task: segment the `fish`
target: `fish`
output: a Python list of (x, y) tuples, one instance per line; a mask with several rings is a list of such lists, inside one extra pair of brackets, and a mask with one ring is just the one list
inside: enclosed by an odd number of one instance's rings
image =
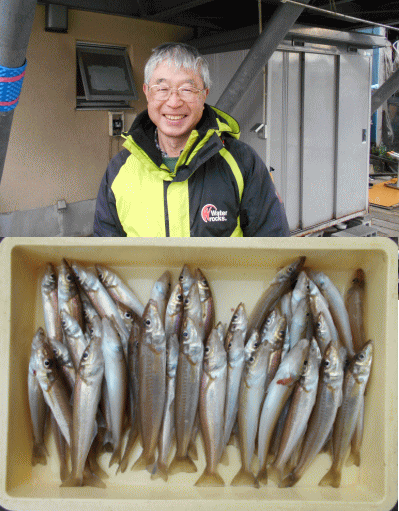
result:
[(92, 304), (100, 316), (102, 317), (114, 318), (122, 336), (122, 341), (124, 348), (126, 354), (127, 352), (127, 344), (129, 336), (129, 333), (118, 311), (117, 305), (94, 272), (74, 262), (70, 264), (80, 284), (88, 296)]
[(204, 327), (204, 336), (207, 340), (211, 332), (215, 325), (215, 313), (214, 302), (211, 290), (208, 281), (201, 270), (198, 267), (195, 271), (195, 276), (199, 290), (200, 298), (202, 309), (202, 316)]
[(81, 329), (84, 330), (84, 320), (83, 309), (78, 286), (74, 272), (66, 260), (63, 258), (58, 271), (58, 302), (59, 312), (65, 311), (73, 318), (77, 321)]
[(36, 377), (36, 367), (40, 362), (40, 355), (39, 350), (43, 350), (46, 342), (46, 335), (43, 328), (39, 327), (33, 338), (31, 346), (31, 352), (28, 371), (28, 391), (30, 415), (33, 431), (32, 466), (38, 464), (47, 465), (47, 460), (48, 452), (46, 448), (44, 439), (45, 425), (47, 413), (47, 407), (41, 387)]
[(259, 299), (252, 312), (249, 318), (247, 335), (250, 335), (253, 329), (260, 329), (267, 315), (284, 293), (290, 290), (291, 286), (296, 280), (305, 262), (306, 258), (305, 256), (301, 256), (279, 271), (277, 273), (272, 281)]
[(324, 312), (320, 311), (317, 316), (315, 327), (315, 336), (321, 351), (321, 355), (324, 356), (325, 351), (327, 347), (333, 339), (332, 338), (331, 331)]
[[(268, 357), (267, 343), (261, 343), (250, 355), (245, 365), (240, 384), (238, 416), (239, 441), (240, 445), (241, 468), (231, 482), (231, 486), (251, 486), (259, 488), (259, 483), (251, 468), (255, 447), (255, 441), (258, 430), (259, 418), (265, 392), (266, 370), (265, 370)], [(255, 339), (259, 336), (257, 330), (253, 330), (251, 337)]]
[(363, 399), (365, 390), (370, 374), (373, 356), (373, 341), (368, 341), (360, 351), (358, 351), (351, 361), (345, 373), (343, 385), (343, 396), (342, 403), (337, 413), (333, 431), (333, 459), (332, 466), (319, 483), (320, 486), (326, 486), (330, 485), (336, 488), (340, 487), (342, 470), (352, 437), (358, 422), (359, 413), (363, 404)]
[(95, 266), (99, 279), (110, 295), (114, 300), (122, 303), (131, 309), (140, 317), (141, 317), (144, 311), (144, 306), (129, 285), (124, 282), (115, 272), (105, 265), (96, 264)]
[(186, 297), (191, 287), (196, 281), (195, 277), (192, 274), (187, 264), (186, 263), (183, 267), (179, 276), (179, 282), (181, 283), (183, 292), (183, 296)]
[(198, 402), (199, 402), (200, 380), (202, 372), (202, 366), (204, 351), (203, 341), (199, 334), (197, 326), (195, 322), (190, 316), (186, 316), (183, 321), (180, 339), (179, 355), (176, 379), (175, 412), (176, 442), (176, 454), (169, 467), (169, 474), (173, 474), (181, 472), (197, 472), (197, 467), (187, 452), (190, 443), (192, 431), (197, 412)]
[(62, 487), (91, 486), (105, 488), (105, 483), (97, 476), (89, 471), (86, 463), (91, 446), (97, 431), (96, 417), (101, 394), (102, 385), (104, 374), (104, 361), (102, 349), (102, 341), (101, 337), (93, 337), (83, 353), (81, 359), (77, 373), (76, 381), (73, 393), (73, 424), (71, 438), (71, 464), (72, 468), (70, 476), (61, 484)]
[(60, 316), (58, 308), (58, 280), (54, 265), (51, 263), (47, 263), (45, 272), (41, 281), (41, 294), (45, 325), (48, 340), (54, 339), (58, 342), (63, 342), (63, 335)]
[(303, 270), (299, 273), (297, 281), (291, 295), (291, 304), (292, 314), (294, 314), (301, 300), (307, 296), (309, 292), (309, 279), (305, 271)]
[(120, 463), (121, 459), (121, 453), (123, 426), (125, 416), (128, 384), (127, 363), (119, 335), (111, 320), (107, 318), (102, 318), (103, 333), (102, 338), (102, 350), (104, 361), (104, 377), (107, 388), (110, 406), (111, 429), (113, 444), (113, 452), (109, 462), (109, 468), (115, 463)]
[(204, 342), (206, 341), (205, 334), (201, 303), (198, 285), (194, 282), (187, 294), (183, 300), (184, 307), (183, 314), (183, 318), (190, 317), (194, 322), (200, 339)]
[(66, 345), (67, 345), (75, 370), (77, 370), (79, 366), (81, 359), (83, 353), (88, 343), (86, 338), (77, 320), (64, 310), (60, 311), (61, 318), (61, 322), (65, 336)]
[(171, 283), (171, 275), (169, 271), (165, 271), (154, 284), (151, 290), (150, 297), (152, 299), (157, 303), (158, 309), (159, 314), (163, 323), (165, 319), (165, 312), (169, 297), (170, 293)]
[(166, 338), (163, 324), (155, 301), (150, 299), (145, 307), (142, 318), (139, 346), (139, 411), (142, 435), (143, 450), (140, 456), (132, 468), (136, 470), (145, 468), (151, 473), (155, 462), (155, 454), (162, 422), (166, 393)]
[(272, 469), (277, 473), (279, 484), (282, 481), (284, 468), (290, 459), (306, 430), (309, 418), (315, 403), (317, 392), (319, 376), (319, 369), (322, 357), (316, 340), (312, 339), (309, 348), (309, 353), (307, 359), (304, 364), (304, 369), (293, 391), (291, 400), (284, 426), (280, 443), (277, 455), (272, 465)]
[(362, 349), (366, 342), (366, 339), (364, 323), (364, 305), (365, 283), (365, 274), (363, 270), (359, 268), (356, 272), (355, 276), (352, 281), (352, 285), (347, 292), (345, 302), (348, 313), (349, 321), (352, 335), (354, 350), (357, 352)]
[(335, 285), (328, 276), (321, 271), (319, 271), (312, 269), (308, 269), (307, 272), (312, 281), (317, 285), (321, 292), (328, 302), (330, 311), (339, 335), (339, 339), (346, 349), (349, 357), (351, 358), (355, 355), (349, 317), (345, 305), (344, 299)]
[(150, 479), (154, 479), (160, 476), (163, 480), (168, 481), (168, 459), (170, 454), (175, 431), (175, 402), (176, 380), (177, 369), (179, 353), (179, 342), (177, 333), (172, 333), (167, 340), (167, 355), (166, 390), (166, 394), (164, 414), (158, 444), (158, 458)]
[(227, 380), (224, 419), (225, 423), (224, 430), (224, 445), (226, 446), (229, 441), (233, 427), (236, 421), (238, 409), (238, 400), (241, 378), (245, 362), (245, 351), (244, 342), (246, 335), (248, 320), (244, 303), (240, 302), (233, 314), (224, 340), (224, 345), (227, 355)]
[(61, 481), (66, 480), (69, 474), (67, 458), (67, 445), (65, 439), (62, 434), (54, 417), (51, 413), (50, 415), (50, 425), (56, 448), (60, 465), (60, 477)]
[(267, 361), (265, 369), (266, 370), (265, 391), (266, 392), (280, 365), (286, 330), (287, 321), (285, 316), (279, 314), (275, 308), (267, 318), (262, 328), (260, 337), (262, 343), (264, 343), (268, 353)]
[(322, 360), (317, 392), (316, 401), (311, 414), (303, 443), (301, 455), (297, 465), (281, 482), (280, 487), (289, 487), (294, 486), (314, 460), (323, 447), (329, 435), (335, 420), (338, 409), (341, 405), (342, 401), (342, 391), (344, 370), (339, 350), (332, 341), (327, 348), (324, 356)]
[(245, 362), (247, 363), (254, 353), (258, 348), (261, 344), (261, 340), (259, 332), (257, 329), (253, 330), (245, 344), (244, 349)]
[(305, 360), (308, 355), (309, 347), (309, 341), (306, 339), (301, 339), (288, 353), (278, 368), (274, 378), (271, 382), (268, 388), (265, 400), (262, 406), (259, 423), (258, 444), (258, 456), (260, 464), (260, 470), (256, 479), (266, 485), (268, 479), (267, 472), (267, 465), (269, 448), (274, 428), (286, 402), (294, 389), (294, 385), (301, 376)]
[(76, 377), (76, 370), (69, 350), (67, 345), (54, 339), (48, 339), (48, 342), (53, 352), (56, 362), (57, 366), (60, 370), (66, 382), (71, 390), (73, 389), (75, 383)]
[(72, 415), (72, 408), (70, 402), (70, 395), (69, 390), (57, 366), (53, 352), (50, 346), (47, 342), (43, 342), (37, 347), (35, 356), (36, 358), (33, 368), (33, 374), (39, 383), (43, 393), (44, 398), (52, 413), (68, 445), (70, 445), (71, 439)]
[(179, 281), (173, 288), (171, 293), (166, 307), (165, 318), (165, 333), (167, 340), (171, 335), (176, 334), (179, 338), (183, 317), (184, 306), (183, 301), (183, 295), (182, 286)]
[(200, 424), (205, 447), (206, 466), (203, 473), (196, 482), (194, 486), (225, 486), (224, 480), (217, 471), (217, 467), (224, 445), (223, 437), (224, 423), (224, 413), (226, 392), (227, 376), (227, 355), (222, 341), (221, 341), (217, 330), (213, 329), (209, 336), (204, 349), (203, 371), (201, 379), (199, 405)]
[(305, 296), (297, 305), (296, 309), (293, 315), (291, 320), (290, 333), (290, 350), (301, 339), (306, 337), (306, 334), (309, 321), (313, 321), (311, 314), (310, 301), (308, 296)]

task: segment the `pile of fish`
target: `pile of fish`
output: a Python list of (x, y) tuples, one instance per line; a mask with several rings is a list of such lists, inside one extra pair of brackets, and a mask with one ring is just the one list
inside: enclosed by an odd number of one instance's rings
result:
[(318, 484), (339, 487), (345, 461), (359, 465), (363, 428), (365, 388), (369, 377), (374, 345), (365, 338), (363, 312), (364, 272), (358, 268), (344, 300), (334, 283), (323, 272), (304, 267), (306, 257), (302, 256), (277, 272), (248, 317), (244, 303), (239, 303), (228, 326), (215, 322), (215, 309), (210, 285), (200, 269), (193, 271), (185, 264), (174, 287), (167, 270), (153, 285), (149, 299), (144, 307), (130, 287), (109, 267), (94, 264), (95, 270), (64, 259), (57, 270), (48, 262), (41, 284), (45, 328), (40, 327), (33, 337), (29, 367), (29, 401), (33, 434), (32, 464), (46, 464), (48, 454), (44, 443), (46, 422), (49, 417), (60, 460), (61, 486), (105, 486), (103, 480), (107, 475), (96, 460), (103, 451), (112, 452), (108, 466), (117, 465), (117, 473), (126, 471), (136, 441), (141, 442), (142, 453), (132, 466), (133, 470), (147, 469), (153, 478), (161, 477), (165, 480), (178, 472), (196, 472), (196, 436), (201, 433), (207, 466), (195, 484), (199, 486), (225, 486), (217, 466), (226, 456), (226, 446), (237, 437), (242, 465), (230, 484), (258, 487), (273, 478), (280, 487), (292, 486), (299, 480), (318, 454), (330, 446), (332, 450), (332, 466)]

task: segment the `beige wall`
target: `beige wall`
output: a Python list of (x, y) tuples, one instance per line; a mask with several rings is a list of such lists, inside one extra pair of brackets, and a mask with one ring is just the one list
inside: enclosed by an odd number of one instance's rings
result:
[[(115, 155), (123, 142), (119, 139), (111, 139), (108, 134), (108, 113), (104, 111), (75, 111), (76, 97), (75, 42), (81, 41), (128, 46), (136, 85), (139, 90), (139, 100), (131, 103), (139, 113), (146, 105), (142, 89), (144, 64), (154, 47), (163, 42), (188, 40), (192, 34), (191, 29), (158, 23), (81, 11), (70, 10), (68, 35), (45, 32), (45, 6), (38, 6), (27, 53), (28, 64), (19, 103), (15, 110), (10, 138), (0, 190), (0, 213), (37, 208), (53, 204), (63, 198), (68, 203), (95, 198), (110, 155)], [(128, 128), (134, 117), (133, 113), (128, 113), (125, 117)]]

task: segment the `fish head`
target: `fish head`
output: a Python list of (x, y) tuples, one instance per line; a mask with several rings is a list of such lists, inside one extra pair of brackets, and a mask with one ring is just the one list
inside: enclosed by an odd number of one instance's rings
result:
[(127, 327), (131, 327), (131, 326), (138, 318), (137, 314), (129, 307), (117, 300), (116, 303), (117, 308), (124, 322)]
[(159, 313), (157, 303), (152, 299), (150, 299), (147, 304), (142, 315), (141, 328), (141, 342), (149, 346), (154, 351), (159, 352), (166, 349), (166, 343), (164, 327)]
[(327, 322), (325, 316), (325, 315), (322, 311), (320, 312), (319, 312), (317, 316), (316, 327), (316, 333), (319, 337), (323, 339), (328, 337), (330, 334), (330, 330)]
[(46, 343), (46, 334), (43, 328), (39, 327), (36, 332), (32, 340), (32, 344), (31, 345), (32, 351), (37, 349), (42, 346), (45, 341)]
[(167, 313), (171, 316), (178, 314), (183, 311), (183, 293), (182, 286), (179, 281), (174, 287), (168, 301), (167, 308)]
[(260, 333), (262, 339), (266, 339), (270, 337), (271, 334), (275, 328), (278, 321), (281, 316), (280, 312), (279, 312), (278, 308), (274, 308), (267, 316), (262, 326)]
[(78, 321), (73, 318), (66, 310), (60, 310), (61, 324), (63, 329), (66, 334), (72, 336), (72, 337), (79, 334), (81, 330)]
[(198, 328), (192, 318), (188, 316), (184, 317), (181, 331), (180, 344), (182, 352), (186, 355), (190, 357), (203, 352), (203, 344), (198, 332)]
[(277, 282), (283, 282), (287, 280), (294, 282), (296, 279), (299, 273), (302, 269), (305, 262), (306, 258), (305, 256), (300, 256), (294, 261), (277, 272), (274, 281)]
[(79, 283), (83, 288), (86, 292), (93, 291), (97, 289), (100, 282), (96, 275), (91, 271), (75, 262), (73, 262), (71, 266), (76, 277)]
[(187, 264), (186, 263), (183, 267), (179, 276), (179, 282), (181, 283), (183, 291), (184, 296), (186, 296), (189, 291), (190, 288), (195, 280)]
[(322, 377), (323, 381), (327, 383), (342, 380), (343, 374), (343, 366), (342, 359), (340, 353), (339, 348), (332, 340), (328, 345), (325, 351), (324, 356), (321, 363), (322, 373)]
[(356, 353), (351, 362), (349, 368), (353, 376), (359, 384), (365, 382), (368, 378), (370, 373), (373, 356), (373, 342), (370, 340), (366, 342), (362, 349)]
[(249, 359), (252, 355), (259, 347), (261, 343), (260, 335), (258, 330), (254, 329), (253, 329), (249, 336), (249, 337), (245, 345), (245, 359), (247, 363)]
[(215, 328), (217, 329), (220, 337), (222, 341), (224, 340), (226, 333), (226, 329), (224, 324), (220, 321), (219, 321), (216, 326)]
[(107, 288), (113, 287), (117, 285), (117, 278), (115, 274), (111, 271), (106, 266), (98, 264), (95, 264), (95, 268), (99, 279), (102, 284)]
[(270, 337), (267, 340), (271, 343), (272, 351), (282, 349), (284, 342), (286, 333), (287, 321), (286, 316), (284, 315), (279, 317), (276, 323), (275, 327), (271, 333)]
[(46, 294), (49, 294), (57, 289), (58, 284), (58, 280), (55, 268), (53, 264), (51, 263), (47, 263), (45, 272), (42, 278), (41, 285), (42, 292)]
[(184, 306), (184, 310), (187, 315), (198, 316), (202, 316), (202, 308), (201, 303), (198, 286), (195, 281), (190, 288), (187, 295), (185, 295), (183, 302)]
[(102, 375), (104, 371), (104, 361), (102, 349), (102, 337), (93, 336), (89, 343), (86, 347), (81, 357), (78, 372), (80, 377), (86, 381), (92, 378), (96, 378)]
[(234, 312), (231, 319), (228, 330), (234, 333), (239, 330), (245, 332), (247, 328), (248, 323), (248, 319), (244, 303), (241, 302), (237, 307)]
[(52, 385), (57, 378), (57, 370), (56, 361), (52, 350), (49, 344), (45, 341), (36, 349), (33, 362), (30, 365), (30, 370), (39, 382), (43, 390), (47, 391)]
[(75, 273), (65, 259), (62, 259), (61, 265), (59, 266), (58, 273), (58, 291), (64, 295), (67, 299), (71, 298), (76, 295), (78, 291)]
[(48, 341), (51, 348), (56, 361), (59, 366), (68, 365), (72, 363), (72, 359), (71, 358), (70, 353), (66, 345), (56, 339), (49, 339)]
[(224, 368), (227, 364), (227, 359), (226, 352), (224, 346), (216, 329), (212, 329), (204, 348), (204, 369), (207, 373), (211, 373), (217, 369)]
[(202, 271), (198, 268), (195, 271), (195, 277), (198, 286), (201, 299), (203, 301), (211, 297), (211, 292), (209, 284), (207, 280)]

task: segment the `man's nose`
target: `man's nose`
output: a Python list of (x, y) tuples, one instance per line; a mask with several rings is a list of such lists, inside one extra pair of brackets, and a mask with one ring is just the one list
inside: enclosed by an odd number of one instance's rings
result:
[(172, 106), (180, 106), (183, 102), (179, 95), (178, 90), (171, 90), (171, 93), (167, 101), (168, 104)]

